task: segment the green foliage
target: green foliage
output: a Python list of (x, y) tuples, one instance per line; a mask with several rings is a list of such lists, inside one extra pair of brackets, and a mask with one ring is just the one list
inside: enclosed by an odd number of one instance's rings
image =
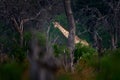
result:
[(110, 51), (106, 51), (105, 53), (106, 55), (101, 59), (100, 64), (100, 71), (97, 76), (97, 80), (120, 80), (120, 75), (119, 77), (120, 69), (120, 49), (116, 49), (118, 50)]
[[(4, 47), (3, 48), (3, 51), (8, 52), (6, 51), (10, 51), (11, 47), (12, 43), (13, 45), (14, 40), (14, 36), (15, 32), (10, 28), (12, 26), (7, 27), (9, 26), (5, 26), (1, 21), (0, 23), (0, 46)], [(2, 50), (2, 49), (1, 48), (1, 50)]]
[(0, 65), (0, 80), (21, 80), (21, 77), (25, 67), (22, 65), (15, 62), (11, 62), (13, 63), (9, 63)]
[[(19, 62), (23, 62), (25, 60), (27, 53), (27, 51), (29, 47), (29, 41), (31, 40), (32, 36), (33, 35), (29, 32), (25, 32), (24, 35), (24, 44), (22, 48), (18, 43), (14, 43), (12, 46), (12, 49), (10, 53), (10, 56), (15, 58), (15, 60)], [(36, 37), (38, 40), (39, 41), (39, 45), (43, 47), (43, 45), (44, 47), (46, 43), (46, 39), (45, 35), (39, 32), (37, 32), (34, 37)]]
[(62, 46), (58, 45), (55, 44), (53, 47), (54, 51), (54, 55), (57, 57), (59, 57), (59, 56), (64, 54), (64, 53), (68, 55), (68, 50), (66, 46), (64, 46), (60, 45)]
[(11, 50), (10, 55), (12, 58), (13, 56), (15, 60), (19, 62), (23, 62), (26, 57), (27, 51), (25, 47), (22, 47), (17, 44), (15, 45), (14, 43), (12, 51)]
[(24, 31), (24, 39), (26, 42), (30, 42), (28, 41), (31, 40), (32, 36), (31, 32), (26, 31), (25, 33)]
[(45, 46), (46, 44), (46, 37), (44, 33), (39, 32), (38, 31), (35, 35), (39, 42), (40, 47), (41, 46)]
[(58, 15), (55, 17), (55, 21), (57, 21), (66, 28), (67, 28), (68, 24), (66, 15), (64, 14), (60, 14), (62, 15)]
[(28, 48), (29, 48), (29, 44), (32, 37), (32, 36), (31, 32), (27, 31), (25, 32), (24, 33), (24, 37), (23, 35), (24, 39), (24, 45), (23, 46), (25, 51), (26, 49), (26, 53)]
[[(92, 58), (90, 57), (94, 57), (92, 56), (96, 54), (96, 51), (92, 48), (93, 47), (83, 46), (79, 43), (78, 45), (77, 43), (75, 48), (74, 55), (74, 60), (75, 62), (79, 60), (80, 58), (80, 57), (85, 60), (89, 60)], [(53, 47), (55, 56), (57, 57), (64, 54), (65, 52), (69, 58), (69, 52), (66, 46), (58, 45), (54, 45)]]
[(70, 75), (66, 74), (62, 74), (61, 76), (60, 74), (58, 78), (57, 76), (57, 80), (72, 80)]
[(76, 61), (80, 59), (80, 57), (86, 60), (88, 60), (92, 57), (91, 56), (95, 55), (96, 51), (91, 47), (86, 46), (82, 46), (79, 42), (79, 44), (76, 44), (75, 50), (74, 54), (75, 60)]
[[(24, 42), (22, 47), (20, 46), (18, 42), (14, 42), (11, 46), (12, 48), (10, 52), (9, 51), (10, 55), (9, 53), (10, 57), (14, 57), (15, 60), (19, 62), (23, 62), (26, 57), (27, 52), (29, 45), (29, 41), (31, 40), (32, 34), (29, 32), (24, 32), (23, 38), (24, 36)], [(16, 37), (19, 35), (15, 34), (18, 35), (14, 38), (17, 40), (18, 39), (19, 41), (19, 37)]]

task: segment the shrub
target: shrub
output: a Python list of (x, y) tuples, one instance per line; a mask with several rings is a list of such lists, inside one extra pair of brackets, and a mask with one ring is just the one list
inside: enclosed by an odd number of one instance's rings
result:
[(24, 45), (22, 47), (18, 44), (20, 43), (14, 43), (12, 46), (12, 50), (10, 51), (10, 55), (12, 58), (13, 56), (15, 60), (19, 62), (23, 62), (25, 59), (27, 55), (27, 51), (29, 47), (29, 43), (31, 39), (32, 38), (34, 37), (38, 39), (39, 43), (38, 44), (43, 47), (44, 45), (45, 47), (46, 42), (46, 38), (44, 34), (39, 32), (36, 32), (34, 36), (32, 37), (32, 34), (29, 32), (25, 32), (24, 35)]
[(72, 80), (70, 75), (66, 74), (62, 74), (61, 76), (60, 74), (58, 78), (57, 76), (57, 80)]
[(14, 43), (12, 51), (11, 50), (10, 55), (12, 58), (13, 56), (15, 60), (19, 62), (23, 62), (26, 57), (27, 50), (23, 47), (21, 47), (17, 44), (15, 45)]
[(11, 62), (13, 63), (9, 63), (0, 65), (0, 80), (21, 80), (21, 77), (24, 70), (24, 66), (15, 62)]
[(53, 45), (54, 53), (55, 56), (58, 57), (61, 55), (65, 54), (64, 53), (68, 55), (68, 50), (66, 46), (62, 45), (61, 46), (59, 45), (55, 45), (57, 44)]
[(31, 40), (32, 36), (31, 32), (27, 31), (25, 32), (24, 33), (24, 37), (23, 35), (24, 39), (24, 48), (27, 49), (28, 49), (30, 40)]
[(95, 49), (91, 48), (93, 47), (84, 46), (83, 47), (80, 43), (76, 45), (74, 55), (74, 60), (77, 61), (81, 58), (80, 57), (86, 60), (88, 60), (94, 55), (95, 55), (96, 52)]
[(39, 32), (38, 31), (35, 35), (39, 42), (40, 47), (41, 46), (45, 46), (46, 44), (46, 35), (43, 33)]
[[(95, 56), (96, 51), (91, 47), (86, 46), (82, 46), (79, 42), (79, 44), (76, 44), (74, 54), (74, 60), (75, 62), (79, 60), (80, 58), (80, 57), (84, 59), (85, 60), (89, 60), (94, 54)], [(63, 55), (64, 52), (69, 56), (68, 53), (69, 55), (69, 52), (66, 46), (58, 45), (54, 45), (53, 47), (55, 56), (59, 57), (57, 56), (62, 55)]]
[(118, 50), (110, 51), (106, 51), (105, 53), (106, 55), (101, 59), (100, 64), (100, 71), (97, 76), (97, 80), (120, 80), (120, 75), (119, 77), (120, 69), (120, 49), (116, 49)]

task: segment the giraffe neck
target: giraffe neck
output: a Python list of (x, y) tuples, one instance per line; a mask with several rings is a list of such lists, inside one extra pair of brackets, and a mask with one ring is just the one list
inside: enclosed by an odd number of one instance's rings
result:
[[(70, 33), (59, 24), (60, 23), (54, 22), (57, 23), (53, 25), (58, 28), (67, 39), (69, 35), (69, 34)], [(75, 40), (74, 38), (75, 44), (80, 43), (84, 45), (89, 46), (88, 42), (79, 38), (79, 37), (75, 35)]]
[[(62, 33), (67, 39), (69, 35), (69, 32), (60, 25), (57, 25), (57, 27)], [(80, 43), (84, 45), (89, 46), (89, 45), (85, 40), (81, 40), (78, 36), (75, 36), (75, 40), (74, 38), (75, 44)]]
[(68, 38), (69, 32), (61, 26), (59, 25), (57, 25), (57, 27), (62, 33), (66, 38)]

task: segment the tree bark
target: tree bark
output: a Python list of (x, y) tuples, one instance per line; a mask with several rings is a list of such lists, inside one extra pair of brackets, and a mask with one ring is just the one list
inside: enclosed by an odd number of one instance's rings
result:
[(23, 47), (23, 39), (24, 41), (23, 34), (24, 31), (23, 26), (23, 20), (21, 20), (20, 24), (17, 22), (15, 18), (10, 18), (12, 19), (14, 23), (14, 27), (19, 34), (20, 38), (19, 43), (20, 41), (20, 46)]
[(75, 23), (72, 11), (71, 6), (71, 1), (69, 0), (64, 0), (64, 5), (67, 18), (69, 27), (69, 31), (68, 42), (68, 47), (70, 54), (70, 60), (69, 65), (71, 73), (72, 72), (74, 72), (74, 68), (73, 64), (74, 54), (75, 42), (74, 44), (75, 34)]
[(116, 49), (116, 43), (115, 38), (115, 34), (111, 34), (111, 39), (112, 49)]
[(23, 46), (24, 37), (23, 39), (23, 33), (24, 32), (20, 33), (20, 44), (22, 48)]

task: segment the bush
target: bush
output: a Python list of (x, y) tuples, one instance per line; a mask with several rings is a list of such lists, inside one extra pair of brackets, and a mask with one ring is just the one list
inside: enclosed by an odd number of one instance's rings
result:
[(120, 75), (119, 77), (120, 71), (120, 49), (116, 49), (118, 50), (110, 51), (106, 51), (105, 53), (106, 55), (101, 59), (100, 64), (100, 71), (97, 76), (97, 80), (120, 80)]
[(46, 35), (43, 33), (39, 32), (38, 31), (35, 35), (39, 42), (40, 47), (41, 46), (45, 46), (46, 44)]
[(96, 52), (95, 49), (91, 48), (93, 47), (84, 46), (83, 47), (80, 43), (76, 45), (74, 55), (74, 60), (77, 61), (81, 58), (80, 57), (86, 60), (88, 60), (94, 55), (95, 55)]
[[(76, 44), (74, 54), (74, 62), (78, 61), (80, 58), (80, 57), (84, 59), (85, 60), (90, 60), (92, 56), (96, 54), (96, 53), (95, 49), (91, 48), (93, 47), (83, 46), (79, 43), (80, 44)], [(60, 45), (56, 45), (56, 43), (53, 47), (55, 56), (58, 57), (59, 55), (63, 55), (65, 51), (65, 55), (66, 53), (69, 58), (69, 52), (66, 46)]]
[(54, 54), (57, 58), (58, 57), (61, 55), (65, 54), (64, 53), (68, 55), (68, 51), (66, 46), (60, 45), (62, 46), (58, 45), (55, 44), (54, 46), (53, 44)]
[(27, 31), (25, 32), (24, 33), (24, 37), (23, 35), (24, 39), (24, 48), (27, 50), (29, 46), (29, 43), (32, 37), (32, 36), (31, 32)]
[(15, 62), (11, 62), (13, 63), (9, 63), (0, 65), (0, 80), (21, 80), (21, 77), (24, 70), (24, 66)]
[(19, 62), (23, 62), (26, 57), (27, 52), (26, 48), (22, 47), (17, 44), (14, 44), (13, 47), (12, 52), (11, 50), (10, 55), (12, 58), (13, 56), (15, 60)]
[(57, 76), (57, 80), (72, 80), (70, 75), (66, 74), (62, 74), (61, 76), (60, 74), (58, 78)]
[(42, 46), (46, 46), (46, 38), (44, 34), (39, 32), (36, 32), (33, 37), (31, 36), (33, 35), (29, 32), (25, 32), (24, 35), (24, 45), (22, 47), (18, 44), (20, 43), (15, 43), (12, 45), (12, 49), (10, 53), (10, 56), (13, 57), (14, 55), (15, 60), (19, 62), (23, 62), (25, 59), (27, 55), (27, 51), (29, 47), (29, 43), (31, 39), (31, 38), (35, 38), (37, 39), (39, 43), (38, 42), (39, 46), (44, 47)]

